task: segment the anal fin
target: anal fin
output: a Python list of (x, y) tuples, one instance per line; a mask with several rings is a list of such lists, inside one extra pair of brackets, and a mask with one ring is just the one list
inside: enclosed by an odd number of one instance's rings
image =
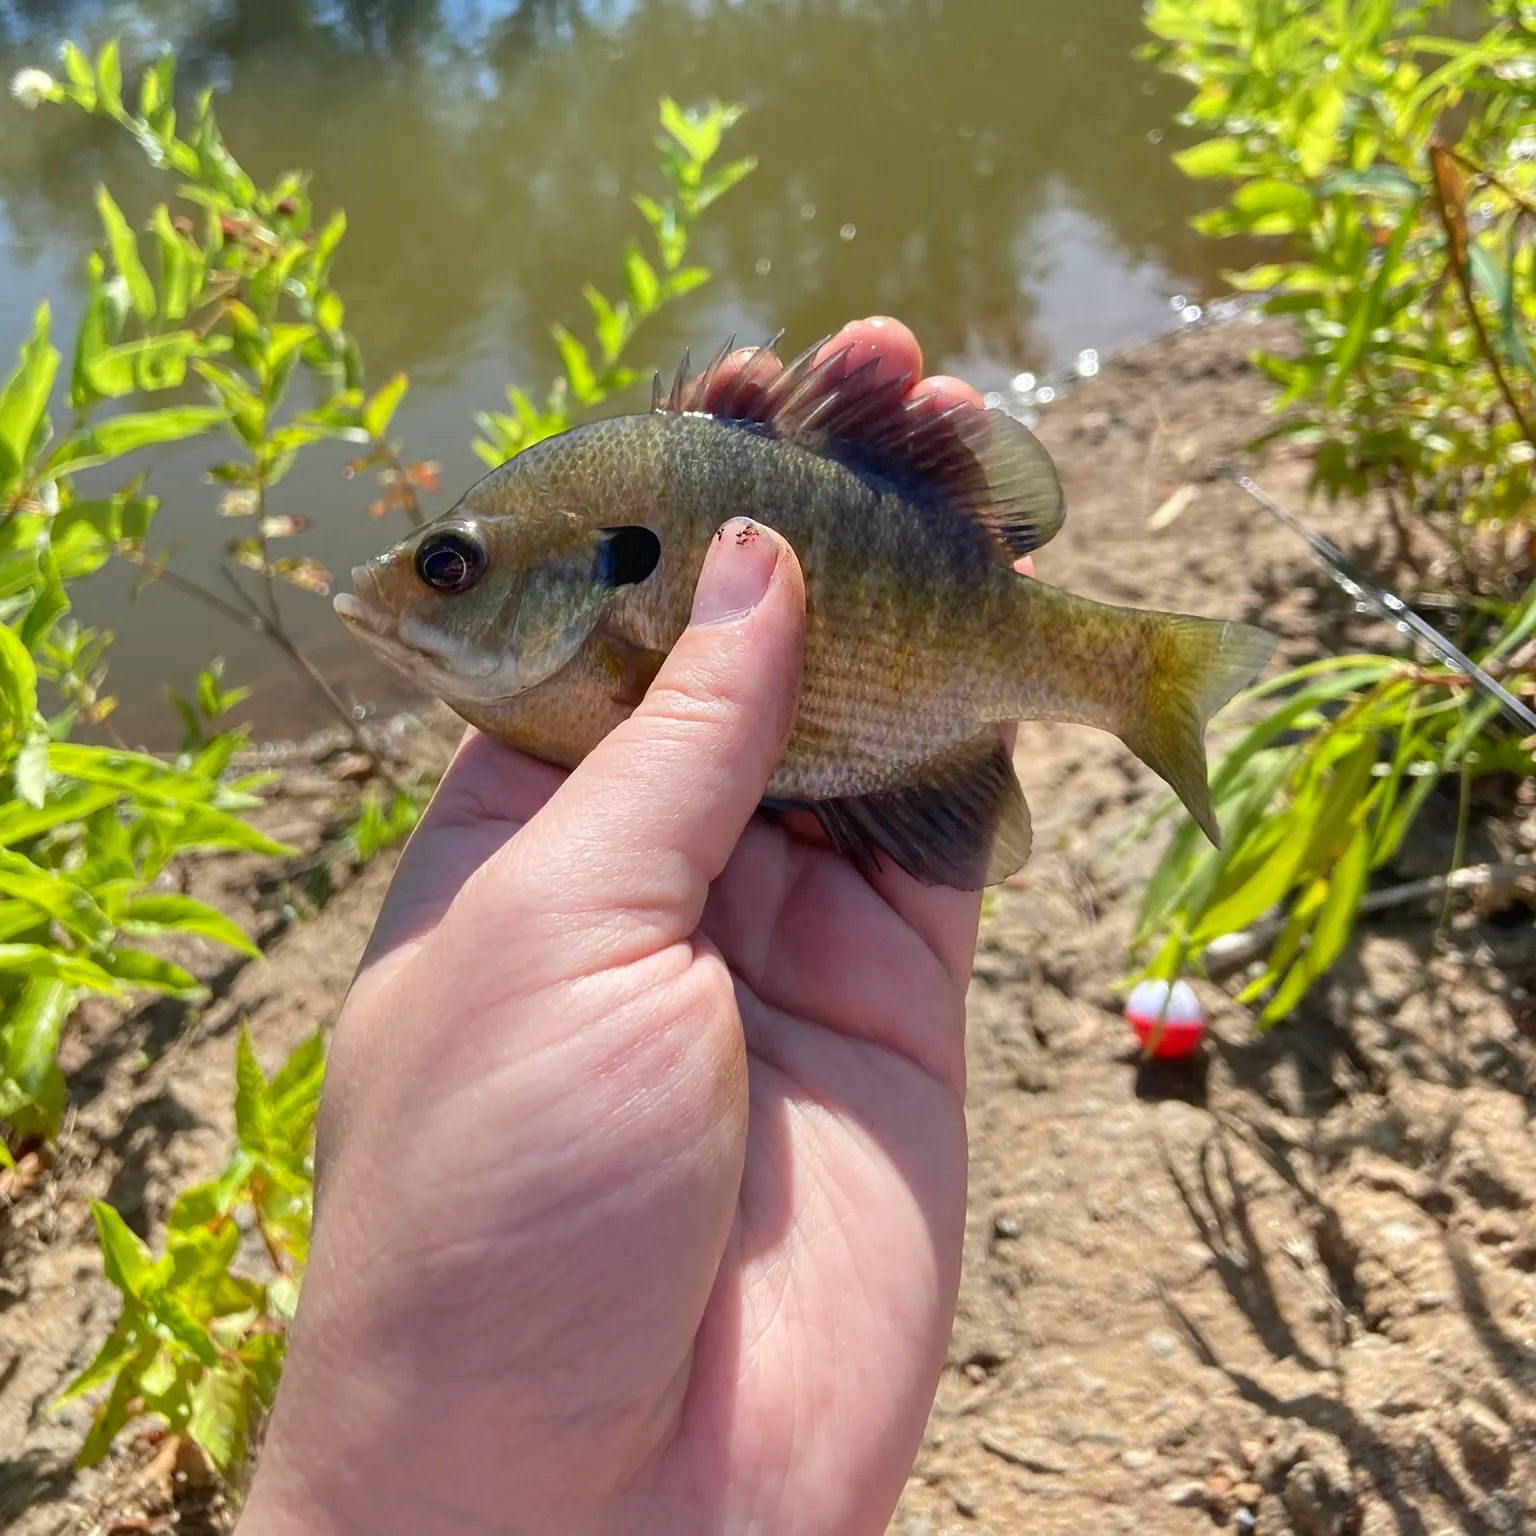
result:
[(922, 883), (972, 890), (1000, 882), (1023, 866), (1031, 847), (1030, 815), (1006, 748), (992, 731), (923, 765), (909, 785), (864, 796), (814, 802), (811, 806), (833, 846), (862, 869), (878, 870), (882, 855)]

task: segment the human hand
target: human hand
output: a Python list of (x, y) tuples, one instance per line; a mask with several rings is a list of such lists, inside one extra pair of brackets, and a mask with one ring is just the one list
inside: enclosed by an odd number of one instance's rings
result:
[[(333, 1040), (320, 1123), (318, 1213), (300, 1315), (240, 1536), (374, 1532), (882, 1532), (923, 1433), (953, 1319), (965, 1208), (963, 1006), (980, 910), (977, 894), (921, 886), (893, 868), (868, 879), (822, 845), (808, 816), (773, 822), (753, 814), (791, 726), (799, 684), (805, 595), (795, 554), (770, 533), (713, 541), (686, 631), (641, 706), (568, 776), (470, 731), (404, 855)], [(883, 358), (882, 376), (922, 371), (916, 340), (895, 321), (861, 321), (837, 338)], [(940, 404), (975, 394), (957, 380), (927, 379)]]

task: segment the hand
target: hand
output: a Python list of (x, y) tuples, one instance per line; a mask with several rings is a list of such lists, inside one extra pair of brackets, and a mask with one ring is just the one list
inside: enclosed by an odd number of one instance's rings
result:
[[(711, 546), (689, 626), (640, 708), (568, 777), (470, 732), (406, 850), (333, 1041), (320, 1125), (318, 1215), (300, 1315), (241, 1536), (374, 1532), (882, 1532), (922, 1436), (952, 1324), (965, 1211), (963, 1006), (980, 908), (977, 895), (919, 886), (894, 868), (869, 881), (820, 843), (808, 817), (775, 823), (753, 814), (794, 718), (805, 601), (798, 561), (783, 542), (747, 523)], [(840, 334), (893, 373), (921, 373), (917, 342), (895, 321), (864, 321)], [(956, 380), (928, 379), (942, 402), (975, 394)]]

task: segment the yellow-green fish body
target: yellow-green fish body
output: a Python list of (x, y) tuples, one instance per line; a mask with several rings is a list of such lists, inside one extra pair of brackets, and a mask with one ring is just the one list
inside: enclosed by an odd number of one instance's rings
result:
[(1029, 816), (995, 727), (1020, 718), (1066, 719), (1112, 730), (1172, 784), (1214, 838), (1203, 756), (1204, 723), (1267, 659), (1270, 638), (1247, 626), (1104, 606), (1017, 574), (1012, 563), (1055, 533), (1063, 514), (1059, 483), (1046, 452), (1020, 422), (966, 405), (943, 413), (904, 399), (905, 380), (876, 384), (872, 367), (841, 376), (811, 349), (769, 384), (748, 374), (714, 398), (710, 415), (686, 408), (706, 396), (716, 364), (690, 394), (680, 385), (648, 414), (596, 422), (541, 442), (486, 476), (448, 515), (358, 570), (359, 595), (337, 600), (352, 627), (477, 727), (536, 756), (572, 767), (636, 705), (687, 621), (708, 542), (728, 519), (745, 514), (784, 537), (799, 557), (807, 592), (805, 667), (795, 726), (766, 798), (815, 810), (834, 844), (867, 866), (884, 854), (922, 880), (974, 888), (1012, 874), (1029, 853)]

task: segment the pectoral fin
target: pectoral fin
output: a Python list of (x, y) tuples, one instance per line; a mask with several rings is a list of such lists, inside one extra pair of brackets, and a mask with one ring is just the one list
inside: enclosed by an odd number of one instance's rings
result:
[(816, 802), (810, 806), (835, 848), (865, 870), (878, 869), (882, 855), (922, 883), (973, 890), (1001, 882), (1025, 864), (1031, 846), (1031, 819), (1008, 753), (994, 732), (990, 732), (924, 765), (909, 785), (865, 796)]
[(613, 700), (632, 709), (640, 704), (666, 658), (666, 653), (639, 646), (611, 634), (600, 626), (594, 633), (591, 641), (594, 657), (611, 683)]

